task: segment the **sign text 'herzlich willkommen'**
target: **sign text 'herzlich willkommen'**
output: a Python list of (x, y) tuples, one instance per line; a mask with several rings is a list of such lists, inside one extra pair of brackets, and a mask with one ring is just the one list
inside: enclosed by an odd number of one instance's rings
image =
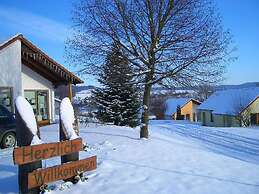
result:
[(96, 169), (96, 156), (92, 156), (92, 157), (81, 160), (71, 162), (56, 166), (43, 169), (36, 170), (28, 174), (28, 187), (29, 189), (46, 184), (46, 183), (53, 182), (58, 180), (62, 180), (70, 178), (78, 174), (78, 172), (83, 172), (92, 170)]
[(14, 164), (18, 164), (19, 165), (37, 161), (47, 159), (53, 157), (65, 155), (77, 152), (82, 150), (83, 149), (82, 138), (78, 138), (74, 140), (69, 140), (60, 142), (52, 143), (48, 143), (37, 145), (28, 146), (20, 147), (14, 149), (13, 156)]

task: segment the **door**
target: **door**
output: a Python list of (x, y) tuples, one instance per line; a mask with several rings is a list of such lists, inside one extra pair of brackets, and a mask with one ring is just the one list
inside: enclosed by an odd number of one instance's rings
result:
[(202, 125), (206, 125), (206, 113), (204, 112), (202, 112)]
[(189, 121), (190, 121), (190, 114), (186, 114), (186, 115), (185, 119)]
[(48, 111), (48, 93), (45, 91), (38, 91), (37, 94), (37, 104), (38, 108), (37, 106), (38, 111), (37, 118), (38, 116), (38, 121), (47, 121), (49, 120)]
[(44, 125), (49, 124), (49, 110), (48, 101), (49, 103), (48, 95), (48, 91), (38, 90), (26, 90), (24, 93), (25, 97), (32, 106), (33, 108), (34, 113), (36, 117), (37, 121), (39, 125)]
[(250, 115), (251, 125), (259, 125), (259, 113), (255, 113)]

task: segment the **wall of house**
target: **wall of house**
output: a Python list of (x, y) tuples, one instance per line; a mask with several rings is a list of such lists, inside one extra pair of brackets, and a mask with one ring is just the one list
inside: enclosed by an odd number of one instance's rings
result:
[(48, 91), (49, 107), (49, 113), (50, 121), (53, 122), (54, 122), (55, 118), (54, 119), (55, 113), (54, 94), (54, 87), (52, 83), (48, 80), (43, 77), (31, 69), (24, 65), (22, 65), (22, 92), (24, 96), (24, 90), (46, 90)]
[(213, 124), (210, 120), (211, 111), (207, 111), (204, 110), (200, 111), (201, 115), (201, 121), (202, 125), (207, 126), (213, 126), (214, 122)]
[(187, 121), (186, 115), (189, 114), (189, 120), (192, 121), (193, 121), (192, 115), (193, 105), (192, 101), (189, 101), (188, 103), (184, 105), (181, 109), (181, 114), (185, 116), (184, 117)]
[(10, 87), (12, 88), (13, 96), (13, 106), (15, 100), (17, 96), (22, 95), (21, 78), (21, 42), (22, 41), (18, 40), (17, 41), (0, 50), (0, 68), (1, 66), (0, 75), (0, 87)]
[[(248, 117), (250, 120), (251, 123), (251, 114), (259, 113), (259, 98), (258, 98), (250, 104), (242, 113), (243, 118), (244, 117)], [(241, 124), (244, 126), (244, 123)]]
[[(198, 105), (192, 101), (189, 101), (188, 103), (184, 105), (181, 109), (181, 114), (184, 115), (184, 119), (187, 120), (187, 116), (185, 115), (189, 114), (190, 115), (189, 119), (190, 117), (190, 121), (194, 122), (197, 121), (197, 116), (198, 112), (197, 107), (198, 109)], [(176, 118), (176, 112), (172, 117), (173, 119)]]
[(197, 122), (198, 120), (198, 116), (199, 112), (198, 109), (199, 105), (195, 103), (192, 103), (192, 120), (193, 122)]
[(247, 107), (246, 111), (249, 111), (251, 113), (259, 113), (259, 98), (256, 99), (256, 100)]
[(206, 126), (219, 127), (239, 127), (240, 125), (239, 121), (237, 120), (235, 116), (219, 114), (212, 114), (213, 119), (211, 121), (211, 111), (207, 110), (202, 110), (201, 113), (201, 121), (202, 125)]

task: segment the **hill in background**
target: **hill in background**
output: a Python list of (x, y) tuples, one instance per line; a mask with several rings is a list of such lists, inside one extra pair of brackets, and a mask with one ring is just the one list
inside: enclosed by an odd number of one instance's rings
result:
[[(167, 89), (160, 87), (154, 87), (152, 93), (154, 95), (170, 95), (178, 97), (192, 97), (196, 89), (197, 88), (185, 87), (179, 87), (171, 89)], [(73, 90), (74, 98), (77, 99), (83, 99), (87, 97), (91, 97), (91, 91), (96, 88), (96, 87), (92, 85), (87, 85), (89, 86), (73, 86)], [(249, 83), (245, 83), (237, 85), (220, 85), (215, 87), (214, 90), (218, 90), (235, 89), (251, 87), (259, 87), (259, 82), (247, 82)], [(60, 87), (62, 88), (58, 88), (56, 92), (56, 95), (62, 97), (67, 95), (66, 88)], [(63, 92), (63, 96), (62, 94)]]

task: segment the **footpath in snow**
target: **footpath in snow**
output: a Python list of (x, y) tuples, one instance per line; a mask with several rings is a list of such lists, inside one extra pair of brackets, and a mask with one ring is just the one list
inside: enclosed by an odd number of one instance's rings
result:
[[(67, 193), (112, 194), (206, 194), (210, 193), (217, 194), (259, 194), (259, 128), (218, 128), (204, 127), (194, 124), (180, 122), (166, 121), (152, 121), (150, 127), (150, 140), (139, 140), (139, 130), (125, 127), (107, 126), (98, 126), (94, 125), (86, 126), (81, 126), (80, 134), (84, 141), (88, 142), (89, 148), (88, 152), (81, 152), (79, 157), (84, 158), (93, 155), (97, 155), (98, 163), (97, 170), (85, 174), (89, 179), (76, 185), (66, 184), (62, 184), (62, 180), (51, 184), (52, 189), (51, 193), (58, 193), (65, 194)], [(17, 176), (17, 167), (13, 165), (12, 158), (12, 149), (0, 150), (0, 193), (18, 193)], [(41, 128), (41, 134), (44, 142), (53, 142), (58, 140), (58, 124)], [(44, 167), (60, 164), (60, 160), (57, 157), (43, 162)]]

